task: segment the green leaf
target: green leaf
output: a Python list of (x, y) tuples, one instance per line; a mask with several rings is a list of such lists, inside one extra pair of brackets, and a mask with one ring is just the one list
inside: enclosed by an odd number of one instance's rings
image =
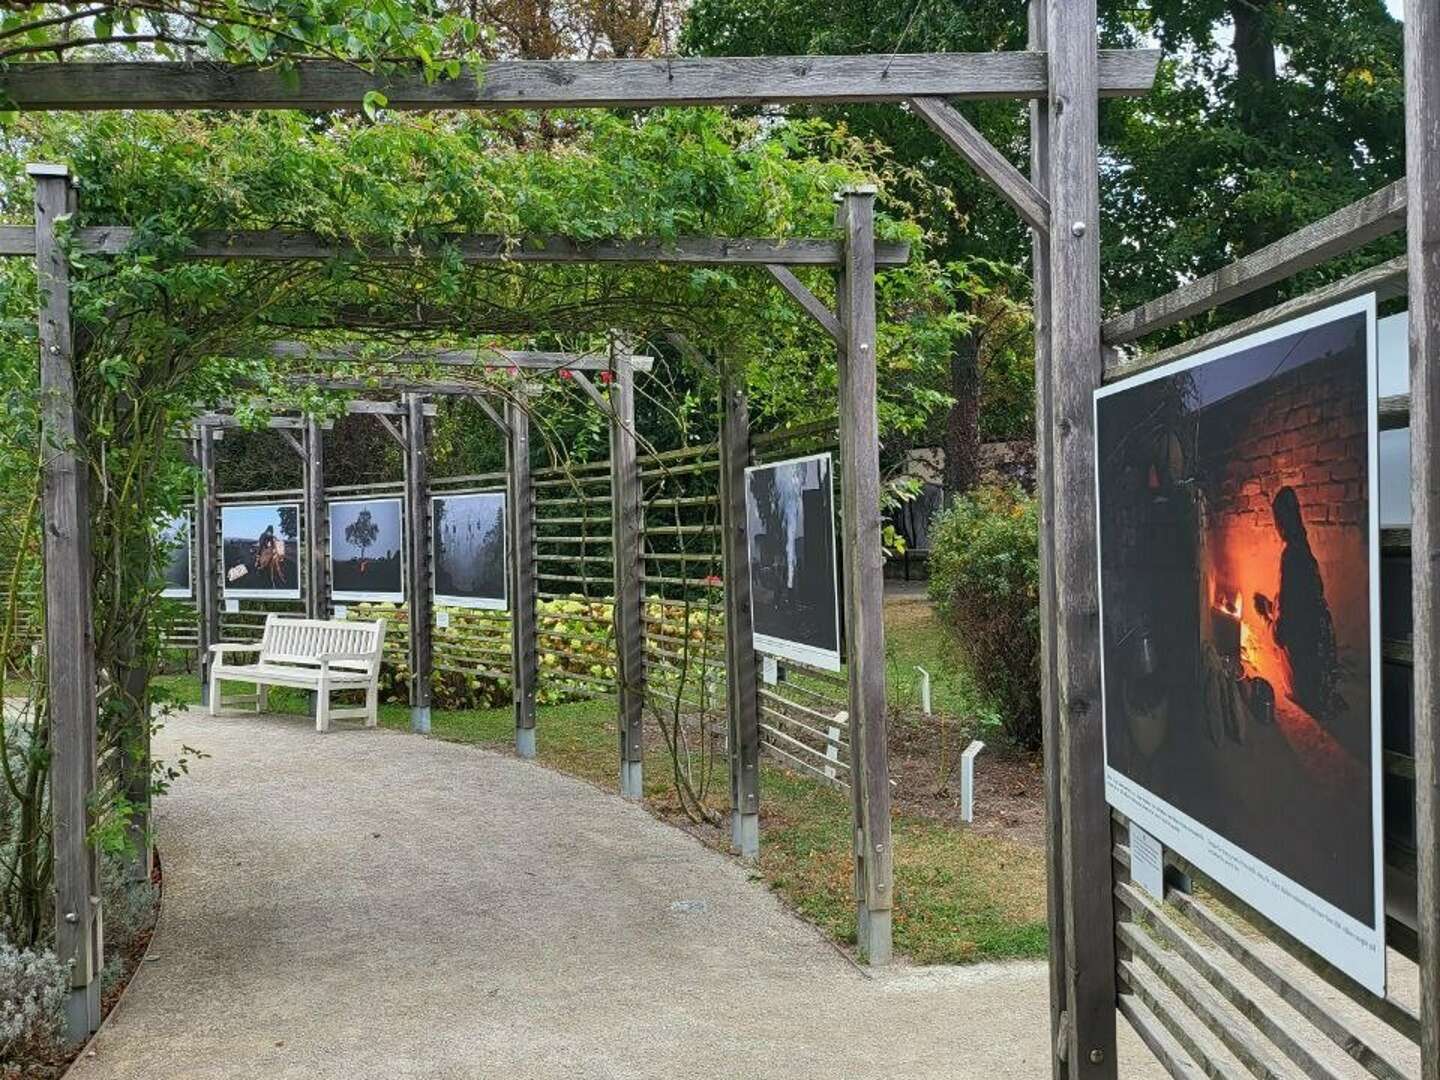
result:
[(364, 113), (372, 122), (377, 120), (379, 110), (388, 106), (388, 97), (378, 90), (370, 90), (364, 95), (362, 106)]

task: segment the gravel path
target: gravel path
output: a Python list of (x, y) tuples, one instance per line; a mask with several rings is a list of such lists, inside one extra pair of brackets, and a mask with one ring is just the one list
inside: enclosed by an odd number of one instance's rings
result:
[[(87, 1056), (71, 1072), (79, 1080), (134, 1078), (475, 1078), (1048, 1077), (1046, 973), (1036, 964), (937, 969), (898, 968), (867, 978), (730, 860), (626, 802), (582, 782), (503, 755), (391, 732), (344, 727), (320, 737), (302, 718), (246, 717), (215, 720), (191, 712), (171, 720), (156, 752), (173, 758), (182, 742), (208, 753), (158, 806), (158, 837), (167, 888), (152, 955)], [(1134, 1076), (1143, 1052), (1127, 1037), (1121, 1075)]]

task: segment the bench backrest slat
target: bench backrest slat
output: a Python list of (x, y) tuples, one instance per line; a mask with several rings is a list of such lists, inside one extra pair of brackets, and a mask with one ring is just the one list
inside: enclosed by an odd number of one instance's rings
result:
[(385, 625), (383, 621), (320, 620), (288, 616), (272, 613), (267, 618), (260, 649), (259, 662), (317, 666), (321, 655), (340, 653), (363, 654), (367, 659), (334, 661), (332, 668), (375, 673), (381, 660)]

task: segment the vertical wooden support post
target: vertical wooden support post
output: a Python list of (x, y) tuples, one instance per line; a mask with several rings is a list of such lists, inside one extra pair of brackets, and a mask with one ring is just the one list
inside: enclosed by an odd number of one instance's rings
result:
[(512, 677), (517, 753), (525, 759), (536, 755), (536, 699), (539, 669), (537, 645), (537, 584), (535, 554), (535, 498), (531, 464), (529, 414), (522, 402), (512, 402), (507, 406), (509, 479), (509, 529), (511, 540), (510, 606), (512, 653)]
[(1414, 704), (1417, 807), (1419, 969), (1421, 982), (1421, 1075), (1424, 1080), (1440, 1080), (1440, 847), (1440, 770), (1436, 742), (1440, 734), (1440, 652), (1435, 635), (1440, 631), (1440, 579), (1435, 558), (1440, 548), (1440, 0), (1407, 0), (1404, 10), (1408, 203), (1407, 230), (1410, 332), (1412, 505), (1414, 648)]
[(756, 659), (753, 643), (752, 604), (744, 469), (750, 464), (751, 451), (748, 400), (741, 380), (728, 372), (722, 391), (720, 427), (721, 460), (720, 495), (725, 616), (725, 645), (732, 844), (743, 858), (757, 858), (759, 853), (759, 722)]
[(848, 677), (851, 742), (851, 782), (855, 828), (857, 947), (872, 965), (886, 964), (891, 958), (893, 886), (885, 674), (883, 564), (877, 395), (874, 233), (874, 187), (860, 186), (843, 192), (837, 221), (844, 233), (844, 262), (837, 295), (843, 343), (839, 349), (843, 567), (848, 647)]
[(67, 255), (57, 235), (57, 223), (74, 212), (73, 189), (65, 166), (31, 164), (26, 171), (35, 181), (36, 268), (40, 298), (39, 329), (42, 438), (46, 678), (50, 718), (51, 798), (56, 906), (55, 952), (60, 961), (71, 966), (70, 990), (66, 1004), (66, 1033), (71, 1040), (81, 1040), (98, 1028), (100, 1017), (100, 972), (103, 962), (97, 849), (89, 837), (90, 802), (95, 788), (97, 703), (94, 647), (88, 465), (81, 448), (82, 428), (77, 408)]
[(1098, 603), (1097, 520), (1094, 490), (1094, 392), (1101, 382), (1098, 144), (1098, 34), (1096, 0), (1065, 0), (1048, 4), (1047, 35), (1050, 99), (1049, 146), (1052, 216), (1049, 289), (1051, 328), (1048, 381), (1049, 428), (1039, 436), (1049, 440), (1051, 514), (1046, 539), (1054, 587), (1054, 661), (1058, 716), (1049, 726), (1058, 732), (1061, 791), (1061, 843), (1066, 1019), (1060, 1024), (1068, 1077), (1095, 1080), (1116, 1077), (1116, 982), (1110, 811), (1105, 799)]
[(214, 444), (216, 431), (208, 425), (201, 425), (198, 434), (197, 460), (202, 485), (196, 504), (197, 566), (196, 570), (197, 638), (200, 656), (198, 667), (201, 685), (201, 705), (209, 706), (210, 682), (209, 674), (213, 658), (210, 647), (220, 641), (220, 598), (218, 576), (219, 558), (217, 536), (218, 499)]
[(408, 581), (410, 695), (412, 732), (429, 733), (433, 667), (429, 535), (429, 498), (426, 421), (423, 394), (408, 393), (404, 395), (406, 448), (405, 459), (406, 533), (406, 561)]
[[(1051, 385), (1050, 237), (1039, 231), (1032, 231), (1032, 299), (1035, 343), (1037, 491), (1040, 523), (1039, 586), (1041, 601), (1041, 685), (1047, 833), (1047, 891), (1052, 1075), (1057, 1080), (1066, 1080), (1066, 1062), (1059, 1052), (1064, 1042), (1061, 1018), (1066, 1012), (1065, 946), (1062, 842), (1063, 822), (1061, 791), (1059, 712), (1055, 666), (1055, 587), (1052, 543), (1053, 501), (1053, 459), (1049, 434), (1052, 426)], [(1043, 198), (1050, 199), (1051, 185), (1049, 164), (1050, 112), (1048, 100), (1036, 99), (1030, 105), (1031, 182)], [(1047, 38), (1047, 0), (1029, 0), (1029, 49), (1045, 53)]]
[(637, 799), (643, 797), (643, 714), (645, 687), (643, 606), (644, 592), (642, 549), (643, 511), (635, 426), (634, 370), (626, 358), (629, 350), (619, 338), (611, 345), (610, 432), (612, 519), (612, 550), (614, 561), (614, 633), (617, 662), (620, 789), (623, 796)]
[(303, 492), (306, 519), (307, 583), (305, 606), (307, 617), (317, 619), (330, 617), (328, 570), (328, 517), (324, 483), (323, 429), (315, 417), (306, 417), (302, 435), (303, 463)]

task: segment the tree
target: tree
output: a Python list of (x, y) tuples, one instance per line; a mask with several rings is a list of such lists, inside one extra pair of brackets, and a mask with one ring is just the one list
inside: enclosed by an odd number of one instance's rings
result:
[(367, 549), (375, 542), (379, 535), (379, 526), (374, 522), (372, 512), (367, 507), (359, 513), (354, 521), (345, 527), (344, 533), (346, 540), (360, 551), (360, 560), (364, 560)]

